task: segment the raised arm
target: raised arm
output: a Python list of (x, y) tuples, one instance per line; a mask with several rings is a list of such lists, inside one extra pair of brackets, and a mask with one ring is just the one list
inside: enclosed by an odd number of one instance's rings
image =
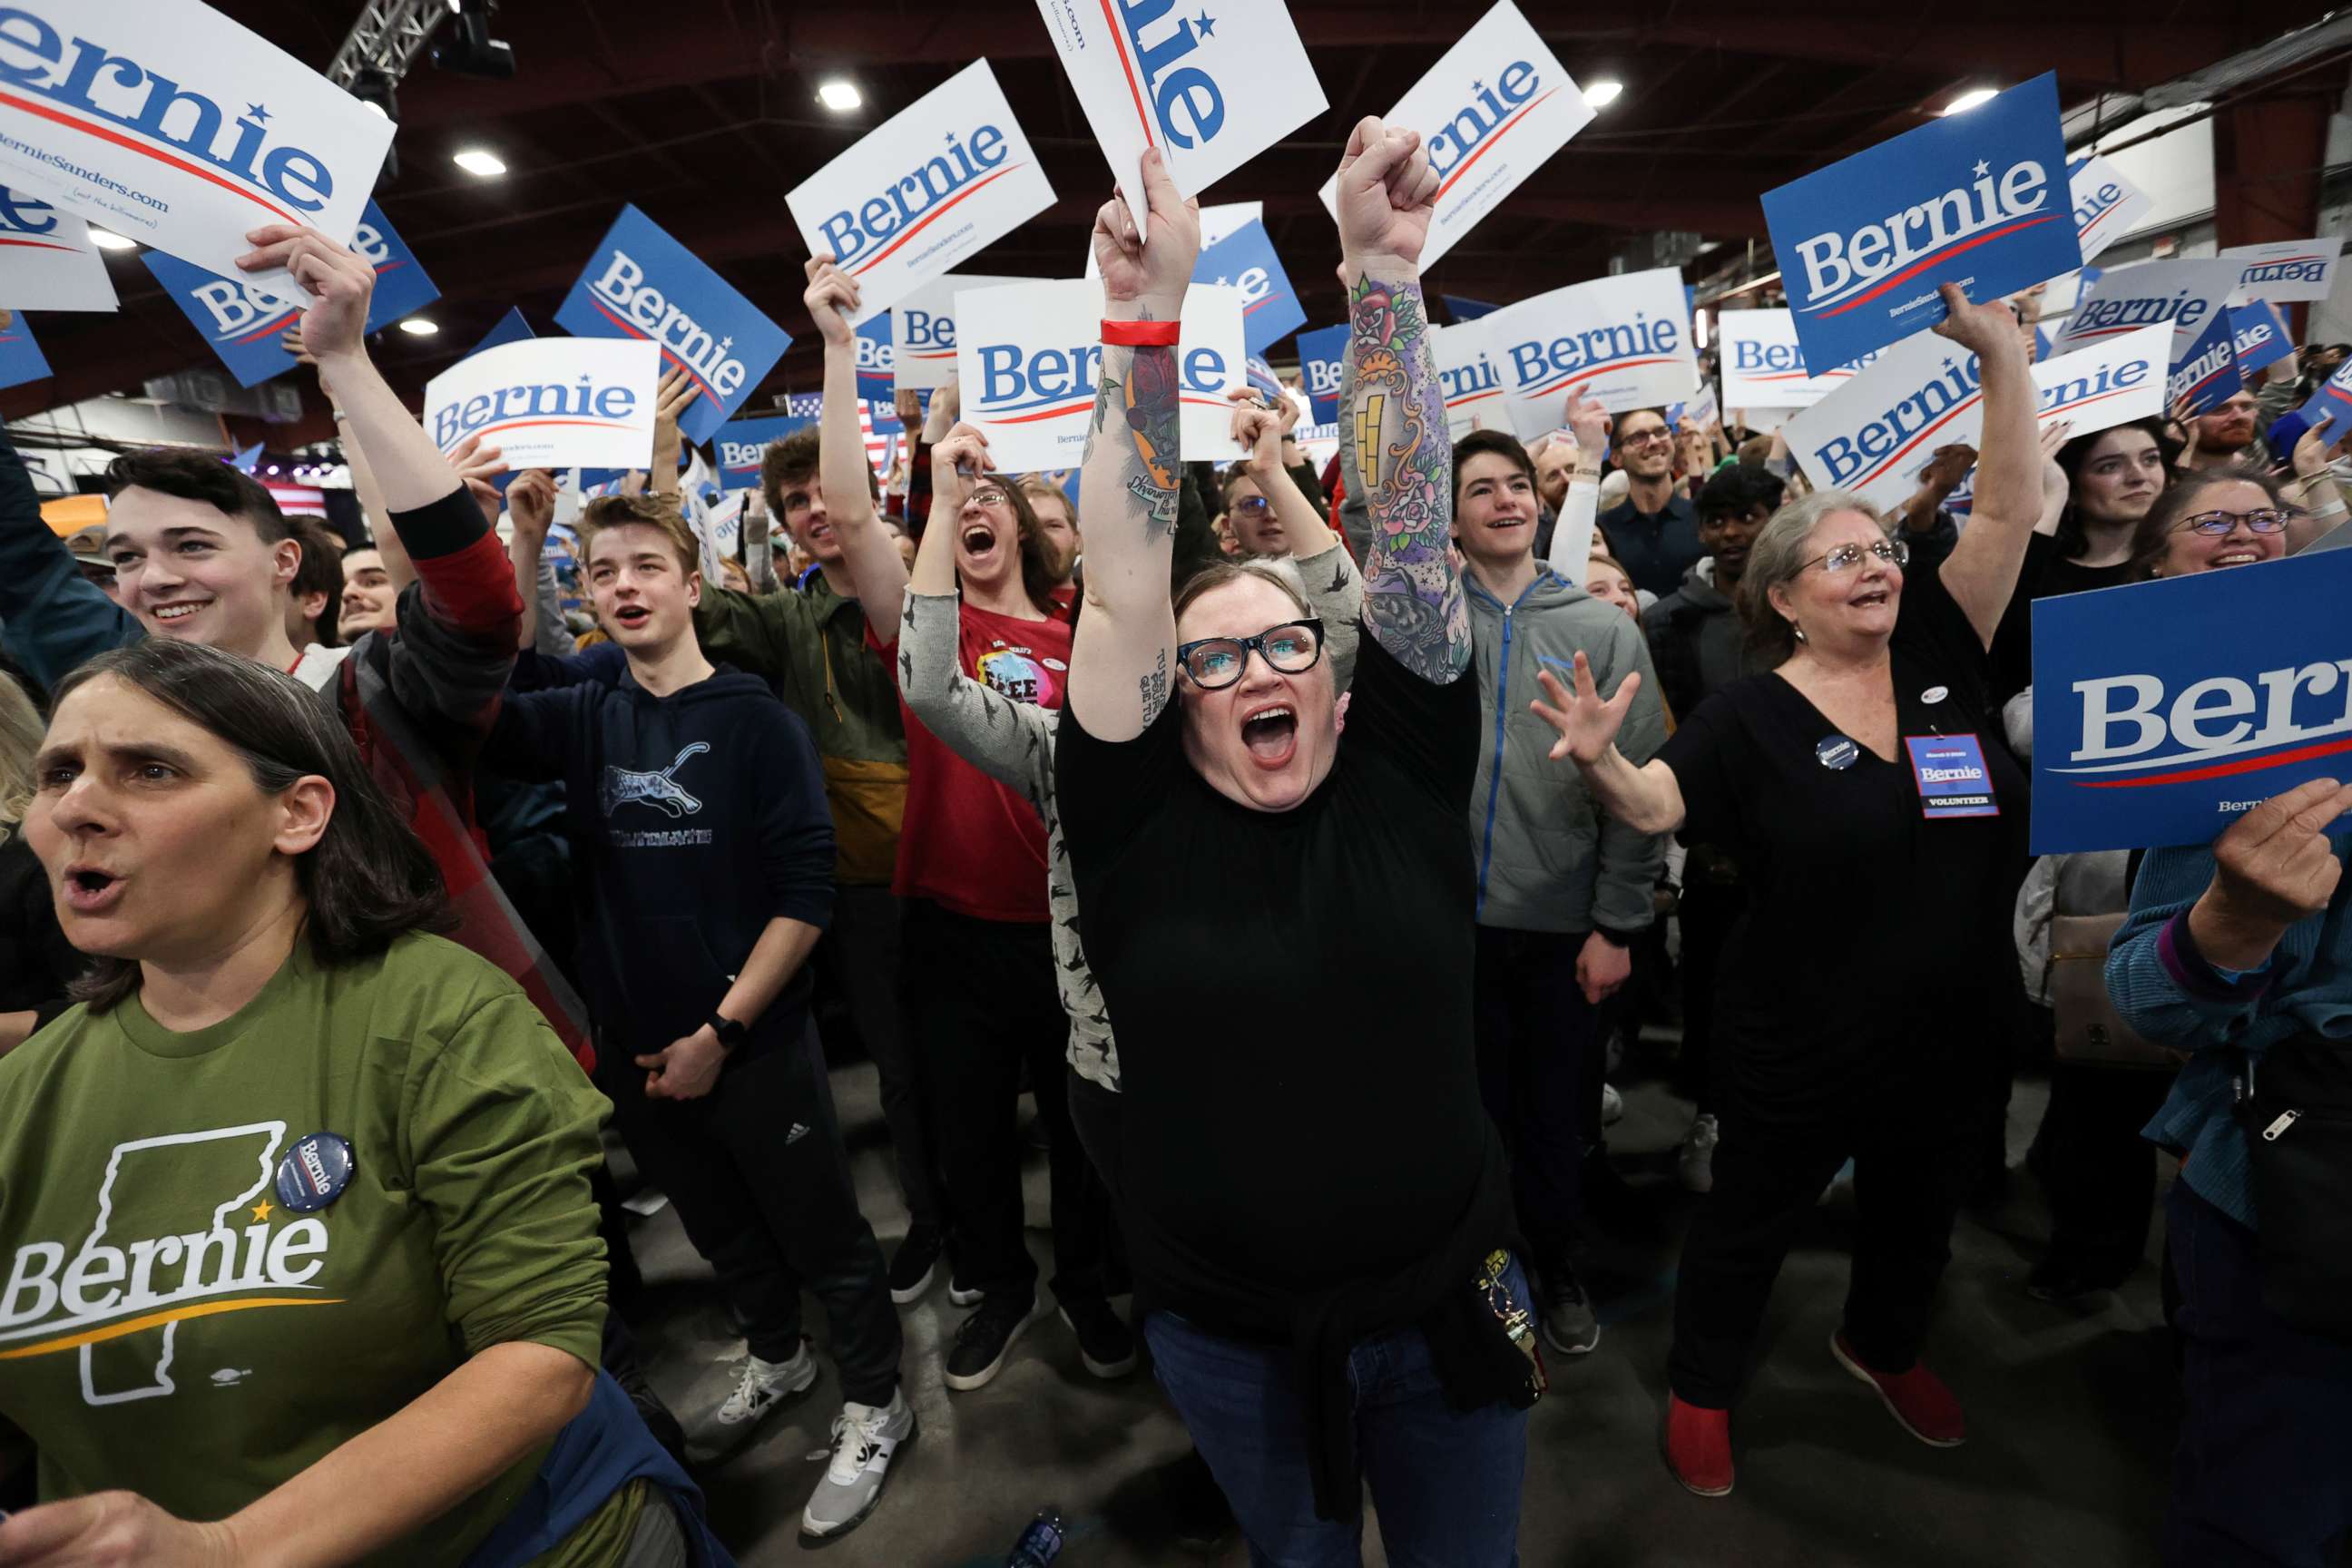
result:
[(1339, 409), (1343, 440), (1351, 443), (1350, 484), (1360, 483), (1370, 521), (1370, 546), (1364, 559), (1367, 627), (1407, 668), (1435, 684), (1451, 684), (1471, 665), (1473, 647), (1461, 574), (1451, 546), (1451, 451), (1442, 391), (1428, 343), (1428, 321), (1417, 268), (1440, 183), (1415, 133), (1367, 116), (1352, 132), (1338, 174), (1337, 201), (1351, 330)]
[(835, 265), (830, 253), (819, 253), (805, 264), (809, 283), (803, 300), (824, 342), (824, 382), (822, 405), (819, 483), (829, 523), (843, 550), (843, 563), (856, 585), (859, 602), (876, 638), (886, 642), (897, 635), (908, 572), (894, 541), (881, 523), (875, 506), (871, 467), (858, 421), (855, 333), (846, 314), (858, 307), (858, 284)]
[(1550, 701), (1532, 701), (1529, 708), (1553, 726), (1560, 737), (1548, 753), (1553, 761), (1573, 758), (1605, 813), (1640, 833), (1662, 835), (1680, 828), (1687, 813), (1678, 780), (1668, 764), (1654, 759), (1637, 765), (1614, 744), (1638, 693), (1645, 683), (1638, 670), (1626, 675), (1613, 696), (1604, 701), (1598, 694), (1587, 656), (1580, 650), (1574, 657), (1574, 687), (1572, 690), (1549, 671), (1539, 671), (1538, 679)]
[(1933, 331), (1978, 355), (1984, 414), (1970, 523), (1939, 569), (1943, 585), (1965, 613), (1988, 648), (2014, 591), (2029, 542), (2042, 511), (2041, 453), (2036, 419), (2037, 395), (2014, 315), (2002, 301), (1971, 306), (1958, 285), (1945, 284), (1941, 289), (1949, 316)]
[[(1088, 734), (1118, 742), (1139, 737), (1164, 708), (1171, 695), (1174, 645), (1171, 567), (1181, 485), (1179, 351), (1173, 342), (1155, 346), (1103, 345), (1097, 393), (1080, 479), (1086, 523), (1086, 612), (1077, 622), (1066, 702), (1077, 710)], [(1147, 235), (1117, 196), (1098, 211), (1092, 238), (1104, 288), (1106, 324), (1153, 323), (1173, 336), (1199, 247), (1198, 204), (1180, 200), (1157, 147), (1142, 158), (1142, 181), (1149, 206)]]
[(1547, 563), (1550, 570), (1572, 584), (1585, 581), (1594, 537), (1601, 468), (1608, 439), (1611, 416), (1597, 401), (1586, 397), (1580, 388), (1570, 394), (1565, 418), (1579, 451), (1557, 518)]
[(1242, 447), (1244, 467), (1266, 500), (1282, 527), (1293, 558), (1301, 561), (1321, 554), (1339, 542), (1323, 517), (1288, 471), (1285, 452), (1294, 447), (1281, 409), (1265, 406), (1252, 389), (1237, 388), (1226, 395), (1236, 403), (1232, 422), (1234, 439)]
[(50, 688), (74, 668), (99, 653), (139, 640), (145, 635), (137, 620), (82, 577), (75, 558), (41, 516), (39, 500), (21, 457), (5, 433), (0, 431), (0, 640), (38, 683)]

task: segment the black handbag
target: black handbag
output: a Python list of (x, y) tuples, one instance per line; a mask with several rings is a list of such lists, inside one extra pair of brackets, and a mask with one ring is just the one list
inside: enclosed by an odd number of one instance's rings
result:
[(2271, 1046), (2260, 1058), (2243, 1057), (2234, 1085), (2235, 1111), (2248, 1142), (2263, 1298), (2273, 1312), (2294, 1329), (2352, 1342), (2352, 1046), (2310, 1036)]

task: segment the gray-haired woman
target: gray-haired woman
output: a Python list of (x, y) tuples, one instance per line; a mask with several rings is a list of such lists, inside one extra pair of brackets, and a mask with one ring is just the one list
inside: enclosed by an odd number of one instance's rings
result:
[(1975, 520), (1938, 574), (1905, 574), (1907, 548), (1857, 496), (1822, 490), (1780, 510), (1757, 538), (1740, 589), (1746, 618), (1772, 672), (1730, 683), (1691, 713), (1653, 762), (1636, 769), (1612, 745), (1636, 679), (1602, 702), (1580, 655), (1573, 694), (1547, 674), (1557, 758), (1574, 757), (1603, 808), (1644, 831), (1684, 830), (1732, 854), (1750, 881), (1750, 910), (1726, 947), (1717, 1023), (1721, 1134), (1712, 1193), (1685, 1241), (1677, 1291), (1665, 1456), (1677, 1479), (1699, 1495), (1720, 1496), (1733, 1485), (1728, 1418), (1780, 1261), (1824, 1184), (1849, 1156), (1856, 1163), (1857, 1233), (1849, 1296), (1831, 1351), (1916, 1437), (1948, 1447), (1966, 1432), (1958, 1402), (1917, 1360), (1958, 1200), (1958, 1165), (1990, 1040), (1986, 998), (2017, 984), (2007, 942), (2009, 905), (2023, 859), (2025, 782), (2000, 742), (1986, 654), (2041, 510), (2034, 390), (2012, 319), (2000, 305), (1973, 306), (1948, 285), (1948, 321), (1936, 331), (1979, 356), (1985, 422)]

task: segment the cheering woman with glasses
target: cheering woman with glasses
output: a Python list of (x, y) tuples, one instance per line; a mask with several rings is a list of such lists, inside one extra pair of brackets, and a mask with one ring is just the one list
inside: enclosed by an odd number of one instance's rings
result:
[(1740, 589), (1744, 616), (1769, 672), (1735, 681), (1698, 706), (1649, 763), (1636, 769), (1612, 745), (1639, 678), (1603, 702), (1580, 654), (1573, 693), (1548, 673), (1542, 714), (1560, 731), (1554, 758), (1573, 757), (1605, 809), (1644, 831), (1683, 830), (1735, 856), (1753, 889), (1748, 912), (1727, 946), (1719, 984), (1717, 1054), (1722, 1104), (1712, 1192), (1685, 1240), (1677, 1289), (1665, 1442), (1669, 1468), (1695, 1493), (1722, 1496), (1734, 1481), (1728, 1420), (1780, 1262), (1827, 1181), (1852, 1157), (1858, 1214), (1850, 1289), (1831, 1353), (1924, 1443), (1948, 1447), (1965, 1436), (1958, 1402), (1918, 1359), (1961, 1185), (1961, 1152), (1988, 1076), (1980, 1054), (1997, 1048), (1990, 999), (2018, 984), (2008, 917), (2024, 852), (2025, 781), (2000, 742), (1986, 656), (2042, 508), (2033, 386), (2013, 320), (2000, 304), (1972, 305), (1949, 284), (1941, 334), (1979, 356), (1985, 421), (1974, 519), (1939, 573), (1905, 573), (1908, 550), (1858, 496), (1828, 489), (1780, 509), (1757, 538)]

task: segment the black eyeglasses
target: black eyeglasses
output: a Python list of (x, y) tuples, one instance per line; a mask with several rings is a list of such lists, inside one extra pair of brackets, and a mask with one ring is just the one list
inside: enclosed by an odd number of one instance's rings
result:
[(1185, 676), (1202, 690), (1217, 690), (1234, 684), (1244, 677), (1248, 654), (1255, 649), (1271, 668), (1284, 674), (1298, 674), (1313, 668), (1319, 659), (1323, 643), (1323, 625), (1318, 617), (1282, 624), (1247, 638), (1203, 638), (1178, 646), (1177, 659)]
[(1235, 498), (1229, 509), (1232, 513), (1262, 516), (1270, 510), (1271, 502), (1262, 495)]
[(2218, 510), (2191, 515), (2176, 525), (2176, 531), (2191, 531), (2208, 537), (2226, 537), (2242, 523), (2251, 531), (2259, 534), (2277, 533), (2284, 530), (2292, 514), (2279, 510), (2263, 509), (2250, 512), (2239, 513)]

